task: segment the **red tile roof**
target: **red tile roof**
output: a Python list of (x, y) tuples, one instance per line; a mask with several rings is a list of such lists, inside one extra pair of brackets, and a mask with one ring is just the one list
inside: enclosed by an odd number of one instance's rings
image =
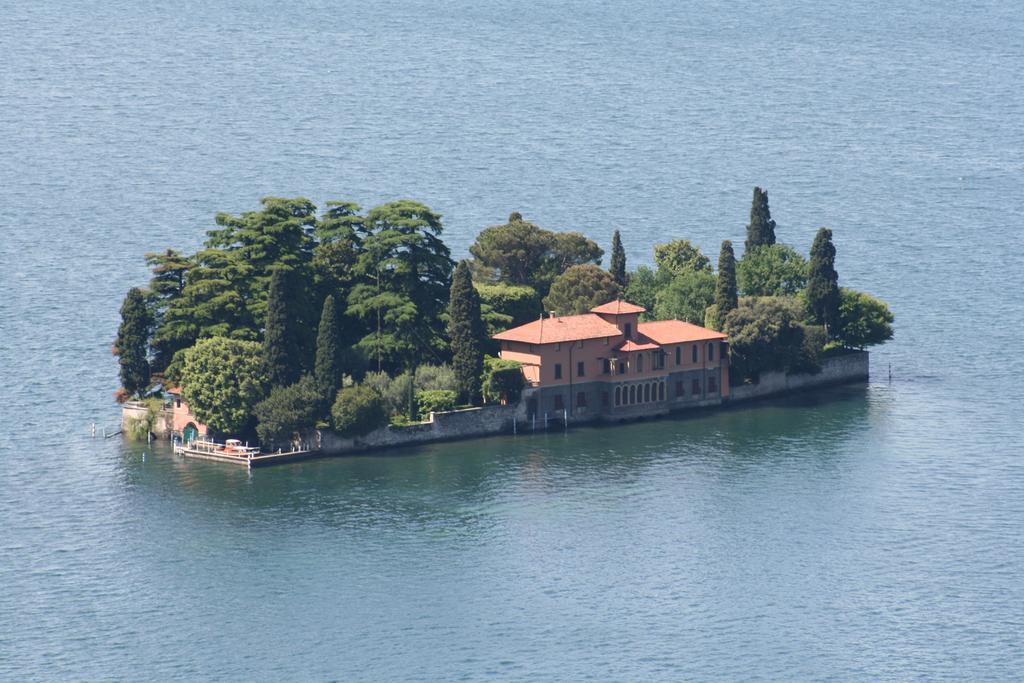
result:
[(631, 340), (627, 340), (615, 350), (622, 352), (631, 352), (649, 350), (653, 350), (661, 348), (659, 345), (648, 340), (635, 341)]
[(505, 331), (493, 336), (495, 340), (524, 342), (534, 344), (542, 344), (564, 342), (595, 338), (621, 336), (619, 328), (594, 314), (588, 313), (580, 315), (555, 317), (534, 321)]
[(600, 305), (590, 309), (590, 313), (611, 314), (625, 314), (642, 313), (646, 311), (644, 307), (620, 300), (616, 300)]
[(698, 341), (706, 341), (726, 339), (726, 335), (691, 323), (675, 320), (662, 320), (664, 321), (644, 322), (638, 324), (638, 332), (661, 345)]

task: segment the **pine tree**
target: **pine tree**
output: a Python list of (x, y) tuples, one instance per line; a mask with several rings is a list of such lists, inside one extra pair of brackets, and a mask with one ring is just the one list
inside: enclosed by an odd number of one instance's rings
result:
[(316, 342), (316, 352), (314, 376), (318, 393), (327, 406), (332, 401), (340, 385), (341, 376), (339, 326), (337, 307), (333, 295), (328, 295), (324, 301)]
[(148, 340), (153, 324), (152, 314), (147, 306), (146, 297), (139, 288), (132, 288), (128, 292), (120, 310), (122, 321), (119, 327), (114, 349), (119, 361), (119, 373), (122, 385), (129, 396), (139, 395), (148, 387), (150, 379), (150, 367), (147, 355)]
[(460, 402), (479, 404), (481, 397), (481, 375), (483, 371), (483, 347), (486, 335), (485, 327), (481, 315), (480, 297), (472, 283), (468, 261), (461, 261), (455, 269), (450, 292), (449, 315), (449, 335), (453, 357), (453, 367), (456, 377)]
[(754, 187), (750, 216), (750, 222), (747, 227), (747, 238), (745, 244), (745, 249), (748, 253), (755, 247), (775, 244), (776, 240), (775, 233), (776, 222), (771, 219), (767, 192), (759, 187)]
[(810, 252), (809, 273), (807, 292), (808, 305), (816, 322), (825, 326), (826, 333), (831, 339), (839, 334), (838, 328), (840, 301), (840, 292), (838, 284), (838, 275), (834, 267), (836, 251), (832, 241), (832, 231), (826, 228), (820, 228), (816, 235)]
[(288, 313), (291, 306), (289, 280), (288, 274), (282, 269), (276, 269), (271, 277), (267, 305), (266, 321), (264, 331), (264, 356), (271, 385), (283, 387), (291, 385), (299, 379), (301, 369), (298, 362), (299, 347), (294, 322)]
[(623, 289), (627, 286), (626, 255), (621, 241), (620, 232), (616, 229), (613, 234), (612, 247), (609, 272), (618, 285)]
[(726, 240), (722, 242), (718, 264), (718, 277), (716, 286), (715, 303), (717, 307), (717, 315), (719, 323), (724, 320), (726, 315), (737, 307), (738, 301), (736, 275), (736, 261), (731, 241)]

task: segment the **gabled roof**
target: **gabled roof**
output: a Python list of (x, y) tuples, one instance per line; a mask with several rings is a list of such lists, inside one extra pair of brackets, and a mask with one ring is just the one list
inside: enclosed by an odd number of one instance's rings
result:
[(675, 320), (662, 320), (664, 321), (643, 322), (638, 324), (638, 332), (661, 345), (687, 342), (719, 340), (726, 339), (726, 335), (691, 323)]
[(646, 308), (621, 300), (616, 300), (600, 305), (590, 309), (590, 313), (601, 314), (627, 314), (642, 313), (646, 311)]
[(626, 340), (615, 350), (621, 352), (630, 352), (650, 350), (655, 350), (661, 348), (658, 344), (652, 342), (649, 340), (645, 339), (640, 341)]
[(494, 339), (504, 341), (514, 341), (535, 344), (545, 344), (606, 337), (614, 337), (622, 334), (619, 328), (594, 314), (587, 314), (549, 318), (534, 321), (494, 335)]

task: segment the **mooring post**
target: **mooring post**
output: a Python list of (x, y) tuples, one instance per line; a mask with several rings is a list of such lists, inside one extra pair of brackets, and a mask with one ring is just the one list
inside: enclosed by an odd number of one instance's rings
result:
[(515, 417), (514, 416), (512, 420), (513, 428), (513, 434), (516, 435), (517, 433), (517, 422)]
[(564, 428), (567, 432), (568, 419), (567, 421), (567, 409), (563, 409), (563, 418)]
[(96, 425), (94, 421), (91, 426), (91, 435), (94, 439), (96, 435)]

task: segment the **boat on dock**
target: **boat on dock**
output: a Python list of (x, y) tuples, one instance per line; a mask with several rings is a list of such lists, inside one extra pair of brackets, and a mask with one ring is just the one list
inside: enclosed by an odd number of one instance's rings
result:
[(250, 468), (272, 464), (303, 459), (317, 455), (320, 451), (310, 450), (296, 450), (285, 452), (280, 451), (267, 453), (263, 453), (259, 447), (250, 446), (236, 439), (229, 439), (222, 443), (204, 439), (181, 443), (175, 443), (173, 448), (175, 454), (186, 457), (238, 464)]

